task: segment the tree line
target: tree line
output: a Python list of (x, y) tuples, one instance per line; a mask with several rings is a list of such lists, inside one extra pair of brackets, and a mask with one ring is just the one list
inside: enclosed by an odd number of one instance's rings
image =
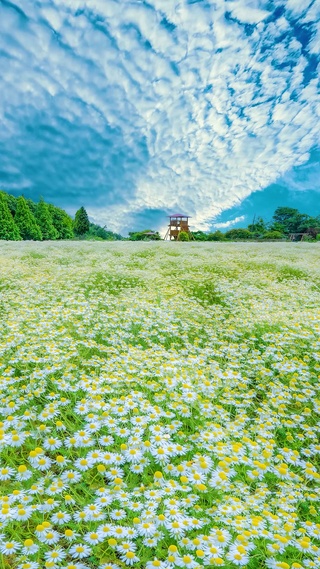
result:
[(78, 239), (101, 240), (115, 240), (122, 239), (121, 235), (111, 232), (100, 226), (89, 221), (88, 215), (84, 207), (80, 207), (76, 213), (74, 220), (65, 210), (46, 202), (41, 197), (38, 203), (30, 199), (27, 199), (21, 196), (17, 198), (0, 190), (0, 240), (61, 240)]
[[(64, 210), (47, 202), (41, 197), (38, 203), (22, 196), (16, 197), (0, 190), (0, 240), (62, 240), (77, 239), (100, 240), (119, 240), (124, 239), (120, 234), (114, 233), (100, 226), (89, 221), (88, 215), (84, 207), (80, 207), (76, 213), (74, 219)], [(320, 215), (314, 217), (300, 212), (296, 209), (288, 207), (277, 207), (270, 222), (266, 222), (262, 217), (254, 218), (253, 222), (246, 227), (231, 229), (225, 232), (218, 230), (213, 232), (193, 231), (192, 238), (197, 241), (269, 240), (282, 240), (287, 239), (293, 234), (295, 239), (320, 240)], [(149, 240), (162, 240), (159, 232), (148, 229), (129, 233), (128, 240), (134, 241)], [(188, 233), (182, 232), (179, 237), (181, 241), (188, 241), (190, 237)]]
[[(210, 240), (214, 241), (233, 240), (251, 240), (285, 240), (292, 236), (294, 240), (301, 240), (302, 237), (310, 241), (315, 240), (320, 236), (320, 214), (316, 217), (305, 214), (294, 208), (280, 206), (275, 211), (272, 217), (271, 221), (267, 222), (261, 217), (254, 218), (251, 224), (244, 228), (234, 228), (229, 230), (224, 233), (219, 230), (208, 234), (203, 234), (203, 232), (194, 232), (193, 234), (196, 240)], [(204, 239), (202, 235), (207, 235)]]
[[(246, 240), (286, 240), (293, 234), (294, 241), (303, 238), (311, 241), (320, 239), (320, 216), (315, 217), (301, 213), (296, 209), (288, 207), (278, 207), (275, 211), (271, 220), (267, 222), (261, 217), (255, 217), (251, 224), (246, 227), (240, 228), (234, 228), (224, 232), (219, 230), (212, 232), (192, 231), (192, 237), (185, 232), (181, 232), (179, 236), (179, 240), (186, 241), (193, 239), (197, 241), (223, 241)], [(143, 231), (129, 233), (129, 239), (134, 241), (147, 240), (157, 240), (161, 239), (159, 233), (148, 229)]]

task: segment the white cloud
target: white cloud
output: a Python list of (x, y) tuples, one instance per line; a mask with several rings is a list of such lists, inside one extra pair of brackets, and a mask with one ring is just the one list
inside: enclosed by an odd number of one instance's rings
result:
[(245, 216), (243, 215), (235, 218), (226, 222), (214, 223), (214, 227), (218, 229), (224, 229), (229, 228), (245, 220)]
[[(9, 6), (4, 8), (0, 26), (0, 50), (8, 56), (0, 81), (0, 113), (4, 126), (0, 135), (0, 148), (4, 163), (20, 170), (21, 186), (28, 180), (30, 192), (71, 207), (83, 203), (93, 218), (117, 230), (128, 227), (131, 216), (147, 210), (168, 211), (178, 209), (192, 215), (194, 227), (208, 229), (211, 221), (219, 212), (231, 207), (255, 191), (271, 184), (296, 164), (307, 158), (309, 150), (318, 142), (319, 92), (316, 77), (305, 80), (305, 72), (309, 64), (306, 46), (302, 47), (290, 18), (303, 18), (310, 28), (310, 48), (316, 54), (319, 32), (308, 16), (315, 11), (313, 3), (288, 0), (287, 9), (275, 22), (270, 11), (270, 3), (264, 0), (192, 3), (152, 0), (147, 4), (133, 0), (120, 3), (113, 0), (13, 0), (25, 15)], [(0, 181), (6, 189), (19, 188), (19, 176), (13, 178), (9, 171)]]
[(225, 2), (225, 6), (226, 10), (230, 10), (232, 16), (242, 22), (250, 24), (256, 24), (262, 21), (266, 18), (271, 15), (270, 11), (264, 10), (259, 7), (259, 2), (253, 1), (250, 2), (241, 0), (237, 0), (237, 2)]

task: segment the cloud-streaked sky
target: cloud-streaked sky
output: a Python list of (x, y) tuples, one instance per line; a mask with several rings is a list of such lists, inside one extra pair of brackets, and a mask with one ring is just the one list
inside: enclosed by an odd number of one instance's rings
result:
[(147, 226), (163, 227), (166, 213), (179, 210), (192, 216), (193, 227), (204, 229), (239, 218), (237, 225), (251, 213), (245, 206), (258, 194), (265, 200), (260, 206), (262, 210), (278, 206), (276, 189), (299, 196), (299, 202), (312, 201), (311, 209), (320, 211), (319, 118), (320, 114), (319, 77), (320, 29), (320, 0), (117, 0), (0, 0), (0, 186), (8, 192), (37, 199), (41, 196), (72, 213), (83, 204), (93, 220), (120, 232)]

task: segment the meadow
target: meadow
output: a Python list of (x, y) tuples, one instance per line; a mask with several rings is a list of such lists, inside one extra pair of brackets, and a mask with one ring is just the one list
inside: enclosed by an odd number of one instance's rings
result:
[(169, 243), (89, 242), (5, 243), (0, 244), (0, 533), (1, 569), (122, 569), (129, 567), (152, 569), (199, 568), (204, 567), (289, 569), (320, 568), (320, 440), (320, 243)]

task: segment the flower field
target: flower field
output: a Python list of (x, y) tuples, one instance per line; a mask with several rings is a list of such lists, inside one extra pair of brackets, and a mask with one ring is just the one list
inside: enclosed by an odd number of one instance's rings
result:
[(25, 242), (0, 244), (0, 533), (1, 569), (117, 569), (129, 567), (152, 569), (198, 568), (202, 567), (291, 569), (320, 568), (320, 393), (320, 245), (305, 243), (156, 243)]

